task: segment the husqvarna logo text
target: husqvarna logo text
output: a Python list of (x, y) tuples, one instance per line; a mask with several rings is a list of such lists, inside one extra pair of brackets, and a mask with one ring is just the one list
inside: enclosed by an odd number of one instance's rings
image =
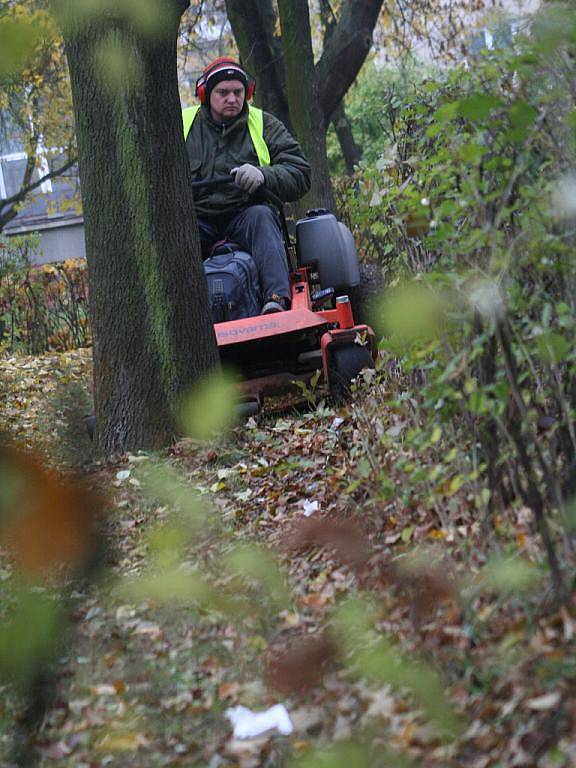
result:
[(217, 330), (217, 339), (236, 337), (251, 335), (255, 333), (260, 333), (276, 329), (278, 326), (278, 322), (269, 322), (246, 326), (242, 326), (235, 328)]

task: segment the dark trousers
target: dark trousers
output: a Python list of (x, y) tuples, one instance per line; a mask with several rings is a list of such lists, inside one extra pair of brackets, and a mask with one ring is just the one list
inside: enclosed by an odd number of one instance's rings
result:
[(199, 218), (198, 222), (202, 247), (203, 258), (208, 258), (213, 245), (220, 240), (227, 239), (238, 244), (241, 248), (252, 255), (258, 271), (264, 302), (275, 295), (289, 300), (291, 295), (288, 266), (282, 233), (278, 222), (272, 210), (266, 205), (253, 205), (243, 210), (232, 218), (221, 222)]

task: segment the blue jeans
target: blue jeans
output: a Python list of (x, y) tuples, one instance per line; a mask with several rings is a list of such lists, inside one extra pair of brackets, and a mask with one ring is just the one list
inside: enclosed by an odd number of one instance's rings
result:
[(266, 205), (253, 205), (241, 211), (231, 219), (222, 222), (198, 218), (203, 257), (207, 259), (213, 245), (220, 240), (226, 239), (236, 243), (244, 250), (251, 254), (257, 267), (264, 303), (274, 295), (290, 300), (291, 295), (288, 263), (282, 233), (278, 222), (271, 208)]

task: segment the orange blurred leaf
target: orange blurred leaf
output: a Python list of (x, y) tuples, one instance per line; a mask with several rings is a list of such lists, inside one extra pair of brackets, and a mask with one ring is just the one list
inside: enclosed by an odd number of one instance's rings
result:
[(73, 569), (83, 567), (95, 553), (97, 544), (95, 520), (101, 505), (95, 494), (83, 487), (79, 480), (65, 480), (43, 467), (38, 458), (23, 454), (7, 447), (0, 447), (0, 475), (3, 491), (0, 495), (0, 543), (8, 548), (14, 557), (16, 568), (22, 572), (37, 576), (58, 567)]

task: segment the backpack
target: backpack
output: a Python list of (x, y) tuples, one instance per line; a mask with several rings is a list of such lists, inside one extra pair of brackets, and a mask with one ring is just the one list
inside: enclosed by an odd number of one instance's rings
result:
[(227, 244), (218, 249), (216, 254), (204, 261), (204, 269), (207, 281), (210, 306), (214, 324), (232, 320), (259, 315), (261, 310), (261, 299), (259, 281), (256, 266), (250, 254), (237, 250), (235, 244)]

